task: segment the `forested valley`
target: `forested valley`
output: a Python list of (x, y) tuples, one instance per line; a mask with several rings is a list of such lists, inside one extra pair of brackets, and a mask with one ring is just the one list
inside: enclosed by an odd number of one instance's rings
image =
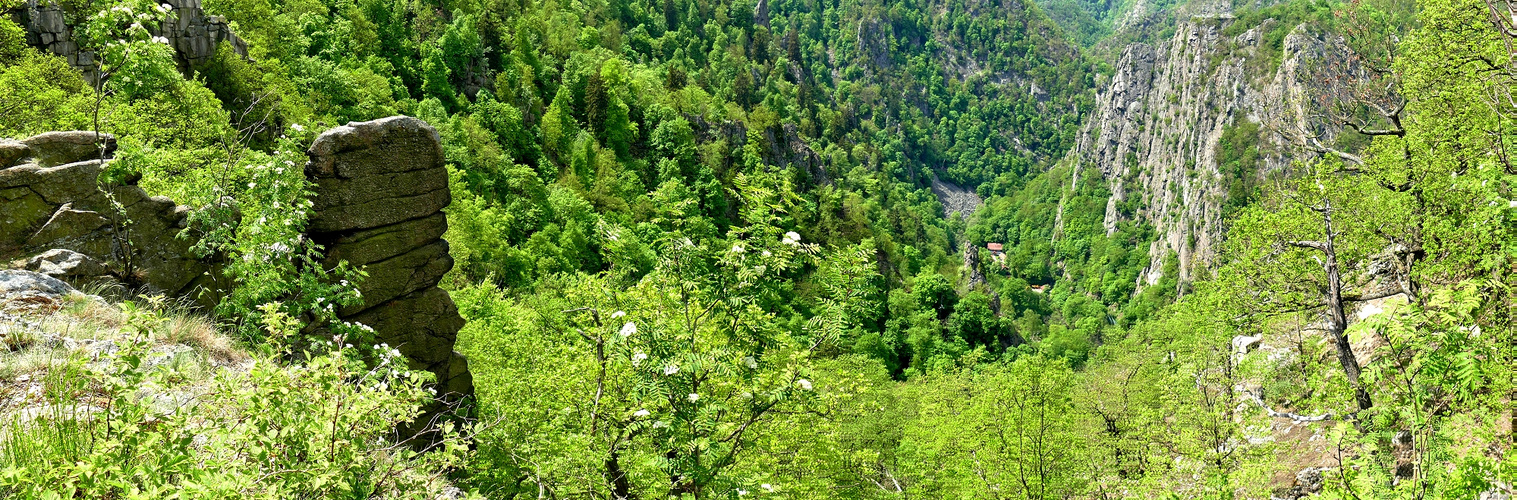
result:
[(1517, 494), (1517, 290), (1517, 166), (1517, 2), (1507, 0), (172, 0), (0, 0), (0, 274), (0, 351), (0, 496), (13, 498), (964, 499), (1143, 498), (1505, 499)]

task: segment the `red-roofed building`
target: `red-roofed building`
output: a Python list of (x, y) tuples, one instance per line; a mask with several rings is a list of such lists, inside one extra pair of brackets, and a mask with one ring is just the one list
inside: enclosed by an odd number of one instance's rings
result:
[(1004, 251), (1004, 245), (1001, 243), (987, 243), (987, 249), (993, 252), (999, 253)]

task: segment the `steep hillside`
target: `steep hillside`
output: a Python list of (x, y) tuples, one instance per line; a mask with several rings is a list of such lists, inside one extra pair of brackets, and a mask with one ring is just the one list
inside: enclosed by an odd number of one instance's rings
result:
[[(1024, 0), (955, 2), (884, 2), (845, 10), (858, 16), (843, 19), (840, 33), (822, 36), (839, 98), (854, 101), (879, 89), (884, 110), (893, 112), (885, 126), (902, 135), (905, 158), (924, 166), (941, 170), (949, 181), (972, 187), (1006, 173), (1023, 177), (1066, 152), (1082, 116), (1089, 111), (1097, 69), (1036, 6)], [(847, 114), (869, 119), (881, 110), (875, 106), (859, 106), (872, 100), (856, 103), (839, 101)], [(927, 182), (913, 171), (913, 179), (926, 186)]]
[(1155, 284), (1162, 275), (1163, 258), (1171, 252), (1178, 254), (1180, 279), (1186, 280), (1217, 256), (1227, 214), (1251, 200), (1261, 181), (1287, 168), (1292, 161), (1318, 156), (1296, 141), (1308, 130), (1327, 143), (1335, 142), (1342, 126), (1320, 120), (1324, 104), (1316, 96), (1343, 94), (1340, 89), (1322, 88), (1358, 78), (1347, 48), (1338, 37), (1302, 24), (1291, 29), (1279, 48), (1266, 44), (1264, 34), (1278, 26), (1274, 18), (1229, 37), (1230, 17), (1182, 21), (1170, 40), (1156, 45), (1134, 44), (1124, 50), (1109, 85), (1099, 94), (1097, 108), (1083, 127), (1071, 154), (1076, 161), (1071, 187), (1083, 176), (1101, 176), (1110, 191), (1103, 223), (1109, 235), (1121, 220), (1139, 220), (1154, 226), (1158, 238), (1147, 248), (1151, 263), (1140, 278), (1145, 285)]
[[(1517, 171), (1504, 153), (1517, 146), (1517, 32), (1499, 0), (1211, 1), (1129, 0), (364, 0), (204, 0), (70, 0), (60, 7), (0, 0), (0, 28), (0, 137), (0, 181), (0, 258), (78, 283), (142, 284), (203, 299), (209, 319), (133, 288), (116, 307), (30, 273), (0, 271), (0, 497), (35, 498), (305, 498), (678, 499), (1508, 498), (1517, 482), (1514, 422)], [(162, 31), (182, 15), (194, 36)]]

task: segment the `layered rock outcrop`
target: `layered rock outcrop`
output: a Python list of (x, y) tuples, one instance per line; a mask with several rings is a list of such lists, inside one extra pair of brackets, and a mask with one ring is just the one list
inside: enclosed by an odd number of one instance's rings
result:
[(214, 304), (217, 296), (199, 293), (209, 288), (211, 264), (199, 259), (189, 250), (194, 242), (174, 237), (186, 226), (189, 209), (166, 198), (151, 197), (135, 185), (100, 185), (98, 179), (116, 145), (113, 136), (84, 131), (46, 133), (20, 141), (9, 141), (0, 146), (5, 163), (0, 163), (0, 263), (22, 258), (30, 268), (80, 284), (101, 280), (118, 281), (147, 292), (195, 298)]
[(310, 147), (306, 175), (313, 182), (316, 195), (308, 229), (311, 239), (325, 247), (325, 264), (334, 266), (342, 260), (366, 270), (369, 276), (360, 285), (363, 303), (338, 311), (342, 319), (360, 322), (375, 329), (375, 340), (397, 348), (415, 368), (435, 373), (439, 393), (455, 401), (474, 392), (466, 360), (452, 348), (464, 322), (447, 292), (436, 286), (453, 264), (446, 241), (441, 238), (448, 225), (441, 210), (452, 201), (438, 132), (421, 120), (408, 117), (393, 117), (369, 122), (353, 123), (324, 132)]
[[(234, 52), (245, 57), (247, 53), (247, 43), (233, 33), (225, 17), (207, 15), (203, 10), (201, 0), (157, 0), (162, 4), (170, 6), (173, 17), (165, 21), (154, 31), (154, 35), (164, 37), (175, 50), (177, 61), (183, 70), (210, 59), (222, 43), (230, 44)], [(31, 45), (66, 58), (71, 65), (83, 73), (88, 81), (94, 82), (96, 77), (95, 54), (80, 47), (66, 11), (56, 3), (49, 0), (29, 0), (10, 14), (27, 32), (27, 41)]]
[[(1273, 27), (1273, 20), (1231, 38), (1223, 32), (1233, 20), (1229, 16), (1180, 22), (1171, 40), (1155, 45), (1136, 43), (1125, 48), (1108, 85), (1098, 96), (1096, 109), (1083, 127), (1070, 154), (1078, 163), (1071, 186), (1085, 176), (1101, 176), (1111, 191), (1104, 223), (1109, 234), (1121, 219), (1138, 219), (1152, 224), (1159, 236), (1149, 249), (1151, 264), (1139, 279), (1142, 287), (1160, 279), (1164, 260), (1172, 251), (1178, 256), (1182, 281), (1216, 257), (1224, 232), (1223, 207), (1229, 195), (1226, 175), (1219, 169), (1217, 147), (1225, 131), (1246, 121), (1260, 126), (1258, 170), (1247, 174), (1260, 178), (1286, 168), (1292, 160), (1316, 155), (1299, 147), (1280, 131), (1309, 131), (1330, 144), (1340, 129), (1311, 119), (1322, 104), (1312, 97), (1344, 93), (1322, 85), (1339, 85), (1354, 79), (1349, 50), (1339, 38), (1298, 26), (1284, 38), (1278, 66), (1261, 68), (1261, 63), (1276, 59), (1261, 35)], [(1121, 209), (1130, 198), (1138, 202), (1136, 211), (1127, 214)]]
[[(429, 409), (428, 419), (474, 392), (466, 360), (452, 348), (464, 322), (447, 292), (436, 286), (454, 264), (442, 237), (448, 226), (442, 210), (452, 201), (439, 136), (434, 129), (416, 118), (394, 117), (335, 128), (319, 136), (311, 146), (306, 173), (315, 190), (307, 237), (324, 247), (324, 264), (334, 266), (345, 260), (369, 273), (359, 285), (363, 303), (337, 311), (340, 318), (365, 324), (375, 331), (374, 343), (386, 343), (405, 356), (412, 368), (435, 373), (441, 403)], [(191, 250), (193, 239), (178, 237), (188, 225), (189, 208), (162, 197), (151, 197), (135, 185), (101, 185), (99, 179), (116, 145), (112, 136), (79, 131), (48, 133), (18, 141), (0, 140), (0, 249), (0, 268), (22, 266), (77, 285), (102, 280), (121, 282), (143, 292), (190, 298), (209, 311), (220, 299), (216, 259), (198, 259)]]

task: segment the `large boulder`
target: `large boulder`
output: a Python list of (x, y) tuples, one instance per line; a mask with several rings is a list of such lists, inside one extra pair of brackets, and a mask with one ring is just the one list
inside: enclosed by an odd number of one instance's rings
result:
[(35, 163), (31, 163), (0, 170), (0, 190), (24, 186), (48, 202), (57, 205), (73, 202), (77, 203), (87, 199), (98, 199), (98, 190), (97, 179), (104, 166), (99, 160), (87, 160), (48, 167)]
[(434, 287), (386, 302), (348, 318), (369, 325), (376, 325), (376, 341), (394, 347), (404, 355), (413, 369), (431, 371), (437, 378), (437, 391), (442, 394), (466, 395), (472, 393), (472, 378), (467, 369), (467, 363), (453, 348), (457, 333), (465, 324), (449, 294), (440, 288)]
[(47, 167), (79, 162), (93, 159), (98, 160), (102, 158), (101, 146), (105, 148), (104, 157), (109, 158), (116, 150), (116, 138), (110, 134), (87, 131), (61, 131), (43, 133), (23, 141), (30, 149), (38, 164)]
[(95, 255), (106, 256), (112, 252), (115, 246), (112, 236), (114, 229), (110, 220), (98, 212), (85, 210), (74, 210), (72, 203), (65, 203), (35, 232), (26, 241), (24, 247), (34, 251), (46, 248), (63, 249)]
[(440, 212), (430, 216), (372, 229), (327, 235), (333, 238), (317, 241), (327, 248), (327, 258), (345, 260), (355, 265), (363, 265), (383, 261), (440, 240), (447, 228), (446, 216)]
[(108, 268), (97, 260), (81, 253), (63, 249), (55, 249), (43, 253), (31, 259), (28, 263), (27, 269), (56, 278), (71, 281), (78, 283), (96, 279), (109, 273)]
[[(189, 209), (162, 197), (152, 197), (136, 185), (100, 185), (99, 180), (116, 145), (113, 136), (101, 134), (107, 157), (102, 162), (94, 131), (43, 133), (14, 143), (0, 143), (0, 151), (24, 151), (4, 154), (24, 156), (22, 164), (0, 168), (0, 261), (33, 257), (58, 251), (74, 252), (102, 265), (107, 270), (96, 275), (96, 266), (72, 267), (63, 274), (81, 283), (107, 275), (136, 290), (197, 299), (196, 305), (206, 308), (214, 306), (221, 292), (206, 294), (207, 287), (215, 287), (211, 264), (201, 259), (191, 250), (194, 240), (178, 237), (187, 226)], [(29, 259), (35, 270), (59, 257), (55, 254), (42, 260)]]
[(47, 275), (30, 271), (8, 270), (0, 270), (0, 301), (26, 295), (41, 295), (55, 297), (66, 295), (74, 291), (73, 287), (62, 281)]

